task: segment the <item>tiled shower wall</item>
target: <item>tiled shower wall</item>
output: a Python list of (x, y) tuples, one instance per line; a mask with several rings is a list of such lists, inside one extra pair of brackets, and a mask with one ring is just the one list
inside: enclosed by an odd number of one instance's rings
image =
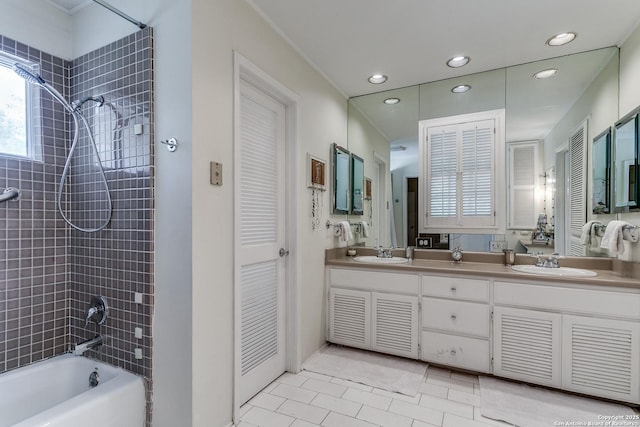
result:
[[(87, 355), (151, 378), (151, 324), (153, 300), (153, 156), (151, 143), (153, 136), (153, 42), (151, 29), (147, 28), (69, 62), (51, 56), (6, 38), (0, 38), (2, 50), (41, 64), (41, 75), (68, 99), (79, 100), (89, 96), (103, 95), (105, 101), (102, 106), (90, 100), (81, 107), (93, 132), (108, 183), (113, 206), (111, 221), (103, 231), (86, 233), (67, 227), (56, 210), (56, 192), (73, 133), (71, 117), (43, 91), (41, 115), (42, 162), (0, 156), (0, 187), (18, 187), (23, 191), (21, 201), (0, 204), (0, 229), (4, 235), (0, 240), (0, 373), (66, 351), (74, 344), (100, 333), (107, 342), (99, 352), (89, 351)], [(64, 203), (67, 216), (82, 227), (92, 228), (105, 217), (105, 190), (88, 134), (82, 130), (73, 158), (71, 170), (66, 181)], [(85, 315), (91, 296), (104, 295), (109, 307), (109, 317), (104, 325), (85, 324)], [(140, 327), (142, 338), (135, 338), (135, 329)], [(136, 292), (142, 297), (142, 303), (135, 303)], [(135, 349), (141, 350), (142, 358), (135, 358)]]
[[(63, 107), (44, 92), (40, 90), (41, 108), (34, 110), (34, 120), (40, 143), (37, 147), (40, 161), (16, 157), (0, 156), (0, 189), (15, 187), (22, 191), (21, 200), (0, 203), (0, 372), (16, 368), (64, 352), (68, 346), (68, 317), (70, 232), (57, 212), (56, 197), (57, 184), (66, 158), (65, 146), (69, 138), (69, 123)], [(64, 95), (68, 95), (68, 81), (69, 63), (0, 35), (0, 50), (40, 65), (40, 75)]]

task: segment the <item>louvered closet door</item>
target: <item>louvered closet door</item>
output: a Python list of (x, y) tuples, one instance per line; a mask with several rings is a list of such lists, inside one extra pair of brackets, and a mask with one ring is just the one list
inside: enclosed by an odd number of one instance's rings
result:
[(380, 293), (372, 293), (372, 350), (413, 358), (418, 358), (418, 328), (419, 324), (418, 313), (418, 297), (413, 296), (391, 295)]
[(590, 318), (575, 316), (563, 316), (563, 355), (563, 388), (570, 390), (623, 401), (640, 403), (640, 324), (633, 322)]
[(371, 293), (366, 291), (351, 290), (335, 288), (330, 288), (330, 299), (329, 314), (330, 318), (329, 331), (329, 341), (333, 343), (346, 345), (364, 349), (370, 349), (371, 345), (371, 329), (370, 325), (371, 313)]
[(241, 298), (241, 367), (240, 394), (241, 402), (245, 402), (285, 371), (285, 315), (284, 308), (285, 288), (284, 259), (279, 256), (279, 249), (284, 246), (285, 160), (285, 106), (247, 83), (242, 82), (240, 93), (240, 145), (236, 165), (239, 169), (237, 186), (236, 223), (236, 280), (240, 280)]
[(561, 314), (509, 308), (496, 306), (494, 310), (494, 374), (500, 376), (557, 387), (561, 385)]
[(537, 218), (540, 211), (536, 201), (536, 190), (538, 170), (538, 143), (514, 143), (509, 145), (510, 174), (509, 187), (509, 228), (533, 229), (536, 228)]
[(568, 240), (569, 247), (568, 254), (574, 256), (579, 256), (586, 255), (586, 246), (581, 244), (581, 238), (582, 227), (586, 222), (586, 212), (587, 160), (587, 146), (585, 141), (587, 140), (587, 123), (585, 122), (572, 136), (569, 141), (570, 182), (568, 187), (570, 188), (568, 197), (569, 203), (569, 220), (568, 229), (569, 233)]

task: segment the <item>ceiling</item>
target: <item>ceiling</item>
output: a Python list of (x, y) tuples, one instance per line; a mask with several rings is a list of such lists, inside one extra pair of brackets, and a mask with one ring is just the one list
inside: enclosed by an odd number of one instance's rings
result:
[(90, 0), (43, 0), (46, 2), (53, 5), (58, 8), (65, 12), (69, 15), (74, 15), (78, 10), (93, 2)]
[[(640, 0), (539, 0), (535, 1), (517, 0), (321, 0), (247, 0), (278, 31), (329, 80), (341, 91), (349, 97), (475, 73), (608, 46), (619, 46), (640, 22)], [(552, 35), (568, 31), (576, 32), (578, 36), (574, 42), (561, 47), (548, 47), (545, 43)], [(467, 66), (455, 70), (444, 64), (450, 57), (466, 54), (472, 58)], [(390, 79), (380, 86), (368, 83), (367, 77), (375, 73), (386, 74)]]

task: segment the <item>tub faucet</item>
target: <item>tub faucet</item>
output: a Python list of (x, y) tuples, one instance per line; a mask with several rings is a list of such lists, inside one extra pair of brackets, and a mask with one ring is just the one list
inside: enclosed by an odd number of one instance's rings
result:
[(93, 338), (85, 341), (75, 345), (73, 352), (74, 356), (81, 356), (85, 352), (90, 349), (97, 349), (104, 344), (104, 339), (99, 335), (97, 335)]

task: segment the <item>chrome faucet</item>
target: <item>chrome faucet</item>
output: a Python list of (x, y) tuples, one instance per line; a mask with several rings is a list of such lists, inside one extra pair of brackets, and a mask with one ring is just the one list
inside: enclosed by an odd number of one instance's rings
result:
[(377, 257), (380, 258), (392, 258), (393, 256), (393, 247), (387, 248), (385, 248), (381, 246), (380, 246), (376, 249), (378, 249)]
[(545, 268), (559, 268), (560, 266), (558, 261), (558, 257), (556, 254), (552, 254), (552, 255), (547, 257), (543, 264), (544, 269)]
[(76, 356), (81, 356), (85, 352), (90, 349), (97, 349), (104, 344), (104, 340), (100, 335), (96, 335), (94, 338), (90, 339), (78, 344), (76, 344), (73, 350), (73, 354)]

